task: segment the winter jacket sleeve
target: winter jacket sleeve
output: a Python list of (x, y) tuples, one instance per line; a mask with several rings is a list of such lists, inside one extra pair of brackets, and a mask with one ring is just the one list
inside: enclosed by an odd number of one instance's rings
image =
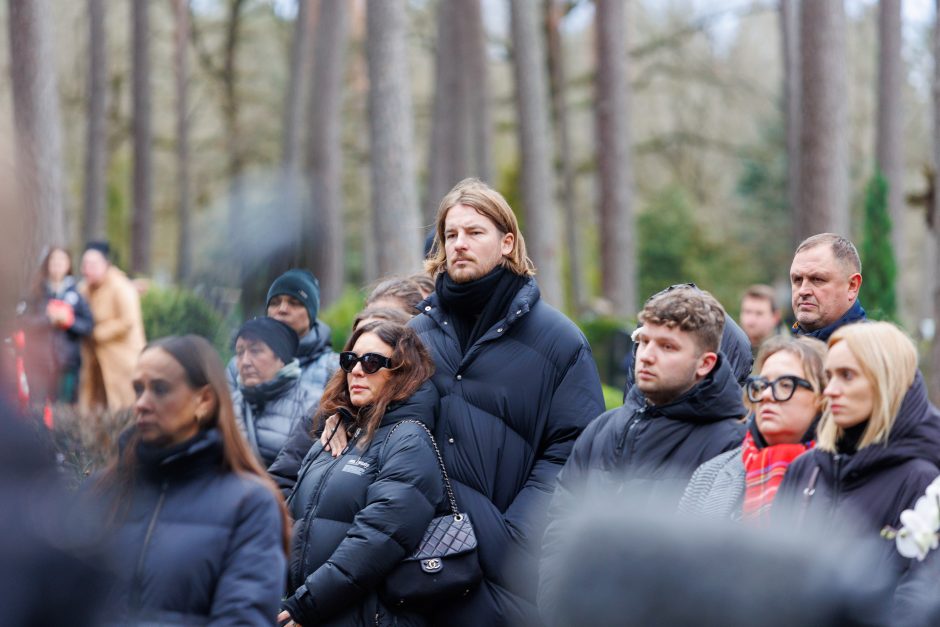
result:
[(566, 519), (576, 508), (578, 499), (587, 480), (594, 443), (598, 434), (609, 421), (612, 412), (607, 412), (590, 423), (577, 440), (566, 463), (558, 475), (556, 485), (548, 511), (548, 521), (543, 540), (539, 572), (538, 599), (537, 603), (543, 619), (548, 625), (554, 624), (555, 609), (554, 601), (557, 596), (557, 581), (562, 570), (557, 563), (559, 552), (563, 549), (566, 533), (565, 527)]
[(139, 299), (136, 289), (129, 280), (115, 285), (114, 296), (116, 300), (114, 308), (116, 315), (108, 319), (95, 321), (92, 335), (95, 342), (106, 343), (120, 338), (128, 334), (134, 326), (134, 320), (141, 320), (141, 313)]
[(308, 412), (303, 415), (294, 425), (284, 445), (271, 465), (268, 469), (268, 473), (286, 498), (292, 490), (297, 479), (301, 464), (308, 451), (315, 443), (315, 439), (312, 434), (313, 422), (313, 414)]
[(283, 550), (281, 512), (273, 495), (264, 486), (252, 482), (252, 488), (242, 501), (238, 510), (238, 516), (231, 533), (221, 575), (217, 583), (210, 613), (209, 625), (270, 625), (274, 623), (282, 590), (285, 586), (286, 568), (286, 557)]
[(547, 512), (559, 472), (565, 464), (576, 440), (588, 423), (605, 410), (599, 376), (590, 350), (585, 340), (554, 392), (539, 452), (525, 485), (505, 512), (504, 519), (510, 538), (528, 554), (533, 557), (538, 555), (547, 519)]
[(302, 586), (283, 603), (293, 619), (303, 625), (315, 625), (354, 605), (377, 588), (387, 574), (418, 545), (443, 496), (442, 480), (437, 458), (421, 427), (404, 423), (388, 441), (376, 479), (368, 489), (365, 507), (356, 515), (351, 527), (328, 561), (308, 576)]

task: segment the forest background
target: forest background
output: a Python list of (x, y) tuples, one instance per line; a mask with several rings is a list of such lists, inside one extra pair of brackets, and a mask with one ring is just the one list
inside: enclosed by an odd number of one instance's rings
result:
[(8, 0), (0, 9), (8, 44), (0, 49), (0, 133), (4, 165), (17, 170), (22, 224), (9, 228), (26, 246), (19, 281), (25, 286), (47, 244), (64, 243), (77, 254), (87, 239), (110, 239), (120, 266), (150, 282), (144, 303), (149, 335), (195, 330), (212, 335), (223, 351), (237, 322), (260, 311), (269, 280), (293, 264), (308, 267), (320, 278), (324, 314), (340, 344), (367, 288), (383, 275), (418, 271), (425, 237), (442, 194), (464, 176), (479, 176), (504, 193), (521, 221), (545, 298), (580, 322), (592, 341), (605, 382), (616, 384), (626, 329), (645, 297), (673, 283), (692, 281), (716, 295), (734, 317), (744, 288), (759, 281), (776, 287), (783, 313), (790, 314), (787, 274), (795, 242), (814, 232), (833, 229), (854, 239), (863, 255), (862, 302), (873, 316), (896, 320), (918, 341), (934, 399), (940, 398), (940, 344), (935, 329), (940, 313), (940, 222), (935, 195), (938, 101), (936, 5), (928, 0), (64, 0)]

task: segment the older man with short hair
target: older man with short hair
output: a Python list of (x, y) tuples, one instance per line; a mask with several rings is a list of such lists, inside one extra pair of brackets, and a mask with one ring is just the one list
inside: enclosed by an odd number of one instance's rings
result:
[(862, 281), (861, 263), (856, 247), (848, 239), (833, 233), (823, 233), (809, 237), (798, 245), (789, 272), (792, 306), (796, 321), (792, 328), (795, 334), (806, 335), (825, 341), (841, 326), (866, 319), (866, 313), (857, 299)]

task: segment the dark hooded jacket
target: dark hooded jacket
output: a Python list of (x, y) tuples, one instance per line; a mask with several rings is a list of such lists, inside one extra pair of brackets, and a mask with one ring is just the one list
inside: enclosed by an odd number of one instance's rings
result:
[(119, 525), (113, 534), (118, 581), (113, 619), (116, 624), (233, 625), (272, 625), (276, 616), (280, 594), (283, 589), (286, 560), (283, 552), (281, 515), (274, 495), (255, 477), (234, 473), (222, 467), (223, 449), (221, 436), (215, 428), (203, 431), (190, 440), (156, 454), (143, 456), (139, 447), (134, 480), (129, 496), (121, 499), (121, 486), (115, 486), (110, 498), (118, 500)]
[(319, 399), (312, 402), (306, 390), (300, 383), (299, 372), (289, 364), (282, 369), (274, 379), (256, 386), (246, 387), (240, 384), (232, 396), (236, 416), (252, 449), (263, 466), (267, 468), (274, 462), (287, 440), (295, 425), (315, 412)]
[[(852, 454), (812, 449), (795, 460), (788, 469), (774, 502), (775, 517), (794, 507), (801, 513), (827, 519), (835, 511), (859, 524), (861, 531), (870, 537), (877, 537), (885, 526), (900, 527), (900, 512), (913, 507), (926, 488), (940, 473), (940, 411), (929, 402), (922, 375), (918, 372), (901, 405), (887, 442), (868, 446)], [(882, 546), (881, 570), (890, 574), (898, 586), (895, 596), (895, 616), (917, 613), (916, 602), (907, 595), (907, 583), (915, 579), (920, 568), (913, 560), (904, 558), (897, 552), (894, 542), (885, 541)]]
[(512, 625), (536, 623), (537, 559), (546, 521), (546, 513), (556, 477), (582, 428), (604, 408), (599, 376), (586, 338), (569, 319), (540, 299), (537, 283), (531, 277), (517, 292), (505, 314), (463, 353), (450, 315), (441, 306), (437, 292), (420, 304), (421, 313), (410, 322), (429, 350), (437, 367), (433, 380), (441, 396), (439, 419), (435, 432), (462, 511), (468, 512), (475, 528), (484, 580), (479, 588), (464, 599), (451, 603), (434, 621), (450, 625)]
[(746, 413), (740, 389), (723, 355), (719, 355), (716, 365), (706, 377), (674, 401), (664, 405), (650, 405), (638, 387), (631, 388), (624, 405), (604, 413), (595, 419), (578, 439), (567, 462), (559, 475), (549, 514), (550, 521), (543, 544), (539, 604), (544, 619), (550, 623), (554, 612), (554, 600), (548, 591), (554, 589), (554, 579), (560, 576), (556, 553), (566, 517), (577, 509), (579, 496), (586, 484), (608, 486), (612, 494), (629, 488), (630, 494), (661, 497), (686, 483), (700, 464), (724, 452), (739, 446), (744, 436), (744, 425), (740, 422)]
[(427, 434), (420, 426), (406, 421), (390, 434), (393, 426), (403, 420), (419, 420), (432, 429), (439, 398), (433, 384), (426, 382), (410, 399), (390, 406), (364, 451), (358, 447), (359, 432), (353, 436), (342, 455), (334, 459), (318, 442), (304, 459), (295, 488), (287, 502), (295, 522), (288, 586), (291, 593), (284, 605), (296, 621), (303, 625), (360, 625), (421, 623), (414, 614), (387, 609), (378, 598), (377, 589), (386, 575), (416, 547), (430, 521), (444, 502), (443, 482), (437, 458)]

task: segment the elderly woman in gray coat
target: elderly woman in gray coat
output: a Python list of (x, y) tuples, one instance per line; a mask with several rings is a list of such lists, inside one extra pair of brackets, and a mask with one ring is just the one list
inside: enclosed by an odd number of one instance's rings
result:
[(273, 318), (261, 317), (247, 321), (238, 332), (235, 343), (235, 358), (238, 371), (237, 388), (232, 395), (236, 416), (254, 453), (264, 467), (269, 467), (283, 447), (293, 427), (315, 411), (319, 398), (312, 399), (306, 387), (300, 384), (301, 369), (295, 355), (299, 339), (291, 327)]
[(745, 386), (746, 396), (753, 410), (742, 446), (722, 454), (703, 464), (693, 474), (679, 506), (679, 513), (736, 520), (749, 519), (765, 523), (771, 504), (788, 466), (798, 456), (813, 446), (816, 422), (821, 412), (826, 377), (823, 366), (826, 350), (824, 343), (811, 338), (778, 336), (765, 341), (758, 354), (756, 369), (760, 374), (749, 379)]

